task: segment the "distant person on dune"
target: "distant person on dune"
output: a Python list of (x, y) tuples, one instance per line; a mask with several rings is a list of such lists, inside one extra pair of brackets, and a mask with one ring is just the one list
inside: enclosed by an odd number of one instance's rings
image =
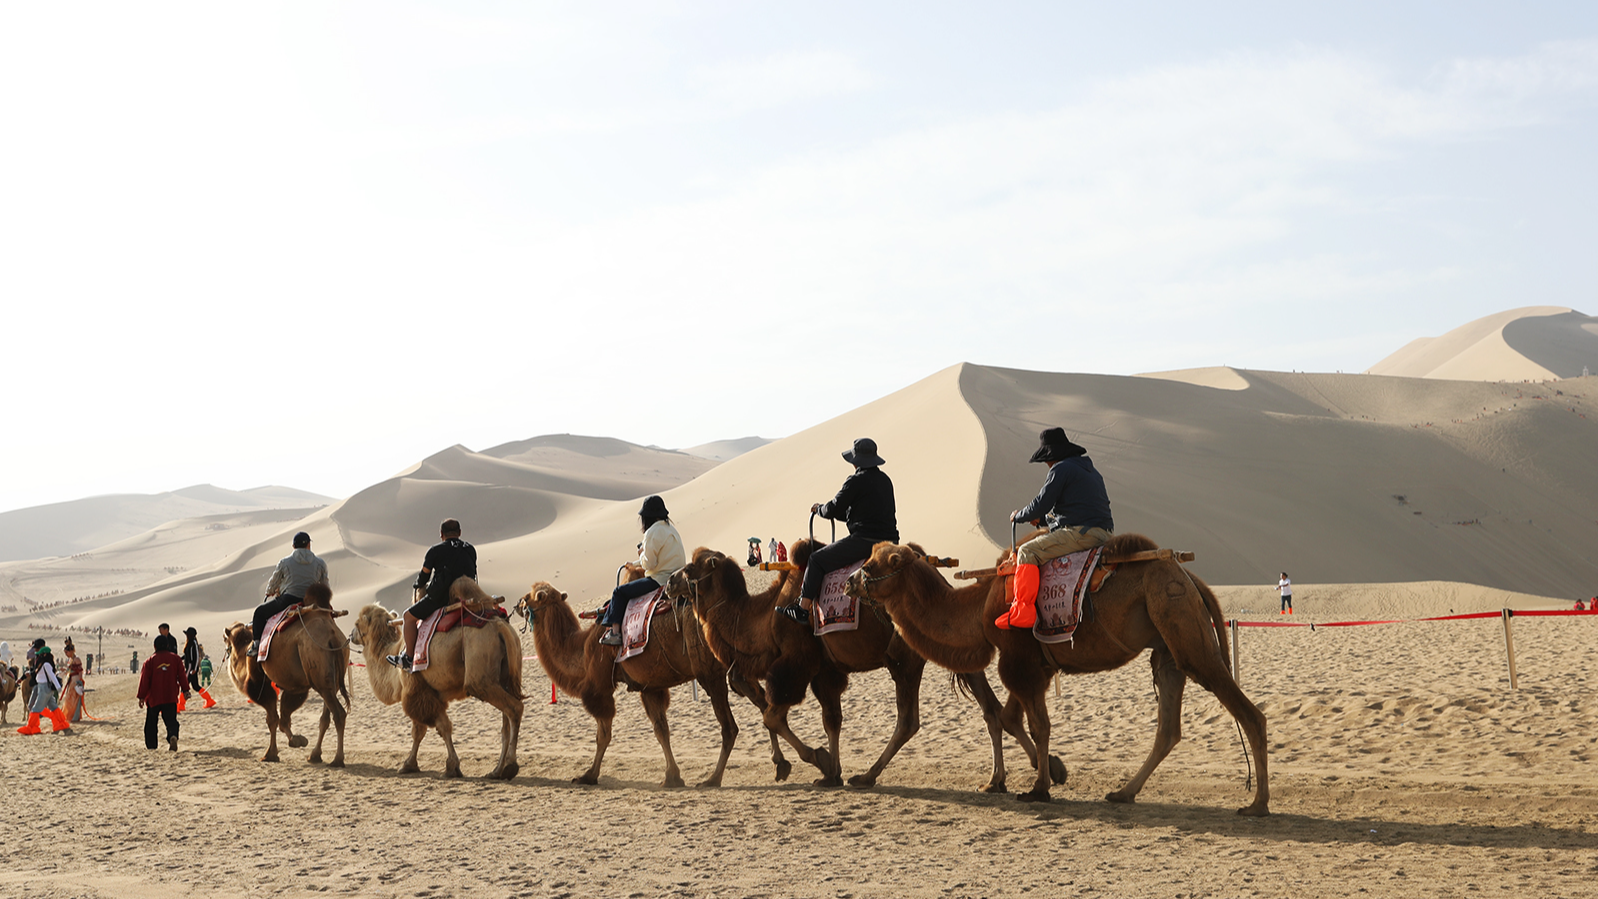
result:
[(869, 558), (873, 546), (880, 541), (898, 542), (895, 496), (891, 479), (880, 468), (886, 461), (879, 456), (876, 442), (870, 438), (860, 438), (853, 442), (851, 450), (842, 452), (842, 458), (854, 466), (854, 472), (847, 477), (833, 501), (812, 505), (811, 513), (829, 520), (845, 519), (849, 535), (813, 552), (806, 566), (798, 604), (777, 607), (777, 611), (800, 623), (810, 624), (810, 610), (820, 597), (823, 583), (829, 573)]
[(619, 646), (623, 643), (621, 629), (627, 607), (632, 600), (645, 596), (664, 586), (671, 576), (687, 564), (686, 553), (680, 535), (670, 519), (668, 510), (662, 498), (656, 494), (646, 498), (638, 514), (644, 537), (636, 564), (643, 568), (645, 577), (615, 587), (602, 623), (608, 627), (599, 642), (604, 645)]
[(1287, 573), (1283, 571), (1279, 580), (1278, 589), (1280, 596), (1281, 609), (1279, 614), (1293, 614), (1292, 595), (1292, 584)]
[(265, 598), (254, 612), (252, 623), (252, 643), (247, 651), (254, 655), (266, 623), (272, 616), (302, 601), (308, 588), (314, 584), (329, 585), (328, 570), (325, 562), (310, 550), (311, 536), (304, 531), (294, 534), (292, 542), (293, 552), (278, 563), (265, 588)]
[(429, 549), (425, 555), (423, 565), (413, 585), (413, 590), (426, 590), (425, 597), (406, 610), (403, 616), (403, 653), (386, 657), (387, 661), (405, 671), (410, 672), (419, 623), (435, 611), (448, 605), (451, 585), (461, 576), (477, 579), (477, 556), (475, 548), (461, 538), (462, 530), (459, 522), (451, 517), (440, 524), (440, 542)]
[(1046, 522), (1049, 532), (1024, 543), (1017, 549), (1014, 582), (1015, 599), (1009, 609), (994, 621), (999, 628), (1031, 628), (1036, 622), (1036, 600), (1040, 579), (1039, 565), (1047, 561), (1104, 544), (1113, 536), (1114, 525), (1104, 480), (1097, 471), (1084, 448), (1071, 442), (1061, 427), (1044, 429), (1040, 434), (1040, 445), (1028, 461), (1048, 463), (1049, 471), (1040, 493), (1026, 507), (1010, 514), (1011, 522)]

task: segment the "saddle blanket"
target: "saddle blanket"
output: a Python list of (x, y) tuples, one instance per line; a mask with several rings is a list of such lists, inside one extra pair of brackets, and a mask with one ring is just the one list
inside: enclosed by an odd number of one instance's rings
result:
[(630, 602), (624, 616), (622, 628), (622, 642), (616, 657), (618, 663), (624, 661), (642, 653), (648, 643), (651, 623), (654, 616), (671, 609), (672, 603), (664, 597), (664, 586)]
[(865, 564), (863, 560), (829, 573), (823, 580), (820, 597), (812, 614), (814, 633), (818, 636), (839, 631), (856, 630), (859, 625), (859, 600), (846, 594), (846, 585), (848, 578)]
[(496, 618), (508, 618), (508, 612), (500, 605), (485, 613), (469, 613), (463, 608), (446, 608), (435, 611), (419, 625), (412, 667), (413, 672), (425, 671), (429, 664), (429, 643), (436, 635), (445, 633), (462, 624), (472, 627), (482, 627)]
[(262, 662), (267, 660), (272, 640), (275, 634), (287, 620), (291, 613), (299, 609), (299, 604), (295, 604), (284, 610), (271, 616), (267, 621), (258, 644), (257, 661)]
[(1082, 619), (1083, 607), (1102, 548), (1099, 546), (1051, 560), (1040, 566), (1040, 580), (1036, 607), (1037, 621), (1033, 628), (1034, 636), (1039, 642), (1053, 644), (1073, 642), (1075, 631)]

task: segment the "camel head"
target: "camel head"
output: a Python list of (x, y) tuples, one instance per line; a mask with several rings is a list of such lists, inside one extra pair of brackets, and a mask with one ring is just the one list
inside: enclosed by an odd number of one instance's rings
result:
[(871, 597), (871, 584), (893, 577), (924, 557), (924, 553), (918, 545), (898, 545), (884, 541), (876, 544), (871, 555), (857, 572), (851, 575), (846, 584), (846, 592), (851, 596), (862, 599)]
[(538, 612), (557, 603), (566, 603), (569, 595), (558, 590), (545, 580), (533, 584), (527, 594), (520, 598), (516, 604), (516, 610), (526, 616), (530, 621), (536, 618)]
[(737, 562), (718, 551), (705, 547), (700, 547), (695, 550), (689, 563), (670, 578), (666, 588), (666, 595), (676, 601), (686, 597), (696, 602), (701, 592), (697, 588), (708, 578), (724, 574), (729, 571), (741, 571)]
[(251, 626), (245, 623), (236, 622), (225, 628), (223, 642), (226, 652), (231, 656), (241, 656), (247, 648), (252, 639)]
[(383, 648), (392, 642), (393, 628), (391, 622), (397, 620), (398, 615), (375, 603), (363, 607), (357, 615), (349, 637), (352, 646)]

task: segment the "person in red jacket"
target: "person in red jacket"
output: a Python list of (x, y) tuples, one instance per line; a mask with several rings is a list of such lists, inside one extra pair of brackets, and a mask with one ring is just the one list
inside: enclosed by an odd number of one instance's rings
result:
[(147, 748), (153, 750), (157, 748), (158, 717), (165, 720), (168, 747), (173, 751), (177, 750), (179, 727), (177, 712), (178, 699), (185, 691), (187, 676), (182, 659), (177, 653), (175, 638), (157, 636), (155, 643), (155, 653), (143, 664), (137, 695), (139, 706), (146, 708), (145, 739)]

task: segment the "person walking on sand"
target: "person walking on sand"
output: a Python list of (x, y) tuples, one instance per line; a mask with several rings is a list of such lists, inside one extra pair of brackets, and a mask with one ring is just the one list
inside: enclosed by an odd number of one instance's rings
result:
[(58, 700), (62, 685), (55, 672), (53, 656), (48, 646), (39, 646), (35, 653), (32, 674), (33, 687), (29, 704), (29, 718), (27, 724), (17, 730), (19, 734), (29, 735), (42, 733), (41, 718), (51, 721), (53, 733), (61, 734), (70, 732), (70, 726), (59, 706)]
[(175, 638), (158, 636), (154, 645), (155, 652), (144, 662), (137, 691), (138, 705), (146, 709), (146, 718), (144, 732), (147, 749), (157, 749), (158, 720), (164, 720), (170, 751), (177, 751), (179, 729), (177, 703), (185, 688), (187, 677), (181, 657), (175, 652)]
[(645, 577), (615, 587), (602, 623), (608, 627), (598, 642), (610, 646), (620, 646), (622, 642), (621, 629), (627, 607), (632, 600), (645, 596), (664, 586), (673, 574), (686, 565), (686, 553), (679, 533), (672, 523), (664, 500), (656, 494), (645, 499), (638, 514), (644, 538), (636, 564), (644, 569)]
[(1281, 608), (1279, 614), (1288, 615), (1293, 614), (1292, 593), (1292, 585), (1287, 573), (1282, 571), (1277, 589), (1280, 596), (1280, 602)]
[(208, 709), (213, 707), (217, 704), (201, 681), (199, 672), (202, 664), (203, 648), (197, 639), (197, 630), (191, 626), (184, 630), (186, 640), (182, 655), (189, 687), (206, 701), (203, 708)]
[(254, 655), (267, 622), (273, 615), (303, 601), (306, 589), (313, 584), (329, 585), (328, 571), (325, 561), (311, 552), (311, 536), (303, 531), (295, 534), (292, 540), (292, 553), (278, 562), (265, 587), (265, 598), (254, 610), (252, 621), (252, 642), (247, 653)]
[(69, 723), (80, 722), (84, 713), (85, 684), (84, 679), (84, 666), (76, 651), (72, 640), (69, 636), (64, 642), (63, 650), (67, 675), (64, 685), (61, 701), (62, 710)]
[(1104, 544), (1113, 536), (1114, 525), (1104, 480), (1097, 471), (1084, 448), (1070, 441), (1062, 428), (1054, 427), (1040, 432), (1040, 447), (1030, 456), (1029, 463), (1045, 462), (1050, 467), (1043, 487), (1030, 504), (1010, 515), (1010, 522), (1047, 522), (1048, 532), (1022, 544), (1016, 551), (1013, 604), (993, 622), (1000, 628), (1030, 628), (1036, 624), (1036, 600), (1040, 583), (1040, 565), (1047, 561)]
[(424, 563), (413, 585), (413, 590), (426, 590), (426, 596), (404, 612), (402, 632), (403, 652), (385, 657), (387, 661), (407, 672), (411, 670), (414, 649), (419, 623), (435, 611), (448, 605), (451, 585), (461, 576), (477, 579), (477, 556), (475, 547), (461, 539), (462, 529), (458, 520), (450, 518), (440, 524), (440, 542), (429, 549), (424, 557)]
[(832, 572), (868, 558), (874, 545), (881, 541), (898, 542), (895, 496), (891, 478), (879, 468), (886, 462), (878, 453), (877, 445), (871, 437), (854, 440), (851, 450), (842, 452), (842, 458), (854, 466), (854, 472), (847, 477), (833, 501), (811, 505), (811, 513), (830, 520), (844, 519), (849, 532), (845, 537), (814, 551), (806, 565), (798, 603), (777, 607), (777, 611), (802, 624), (810, 624), (810, 611), (820, 597), (824, 578)]

